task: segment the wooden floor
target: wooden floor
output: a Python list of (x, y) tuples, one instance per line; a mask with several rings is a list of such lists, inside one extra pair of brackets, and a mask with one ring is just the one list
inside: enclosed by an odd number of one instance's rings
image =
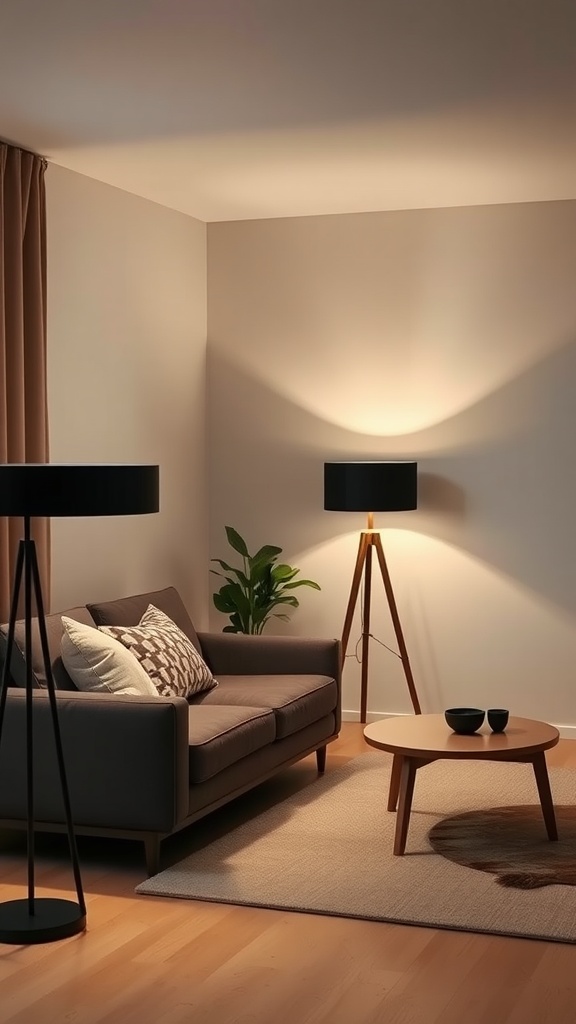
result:
[[(0, 945), (0, 1024), (181, 1024), (373, 1024), (571, 1024), (576, 1021), (576, 946), (560, 944), (179, 900), (135, 896), (133, 887), (145, 876), (138, 844), (80, 838), (79, 846), (88, 906), (88, 932), (62, 942), (26, 947)], [(282, 775), (166, 844), (165, 862), (174, 861), (241, 820), (317, 779), (313, 759), (308, 759)], [(68, 896), (72, 890), (65, 838), (38, 836), (39, 894)], [(0, 845), (0, 901), (23, 896), (25, 854), (21, 839), (3, 836)], [(327, 771), (366, 750), (360, 725), (346, 723), (340, 739), (329, 749)], [(550, 765), (576, 768), (576, 741), (563, 741), (547, 756)]]

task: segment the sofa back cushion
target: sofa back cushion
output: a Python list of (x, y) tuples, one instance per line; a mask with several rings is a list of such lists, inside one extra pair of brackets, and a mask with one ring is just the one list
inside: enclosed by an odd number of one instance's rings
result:
[[(94, 620), (85, 606), (81, 606), (46, 616), (46, 628), (50, 663), (56, 689), (63, 690), (73, 690), (77, 689), (65, 668), (61, 656), (61, 644), (63, 628), (62, 615), (66, 616), (86, 625), (94, 626)], [(23, 620), (17, 620), (15, 628), (15, 640), (10, 669), (10, 675), (15, 686), (24, 687), (26, 680), (25, 651), (25, 629)], [(32, 619), (32, 659), (33, 685), (37, 688), (46, 688), (47, 683), (37, 618)], [(2, 662), (4, 655), (8, 627), (5, 623), (0, 628), (2, 643)]]
[(159, 591), (136, 595), (112, 601), (88, 604), (87, 608), (98, 626), (134, 626), (138, 624), (150, 604), (164, 612), (185, 634), (191, 641), (199, 652), (202, 653), (199, 640), (189, 615), (177, 590), (172, 586)]

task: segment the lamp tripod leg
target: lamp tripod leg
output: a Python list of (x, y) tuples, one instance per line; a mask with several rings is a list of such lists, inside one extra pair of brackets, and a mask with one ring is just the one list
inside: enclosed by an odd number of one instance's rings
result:
[(24, 590), (25, 642), (26, 677), (26, 769), (27, 791), (27, 862), (28, 884), (28, 912), (31, 917), (35, 914), (35, 874), (34, 851), (35, 840), (34, 825), (34, 740), (32, 694), (32, 638), (31, 634), (32, 616), (32, 582), (31, 551), (33, 542), (30, 538), (30, 520), (25, 516), (25, 525)]
[(40, 579), (36, 550), (32, 541), (31, 558), (32, 575), (36, 597), (39, 630), (52, 718), (55, 745), (66, 821), (71, 861), (80, 910), (82, 914), (86, 915), (86, 906), (82, 886), (76, 842), (73, 826), (70, 801), (58, 715), (54, 681), (50, 659)]
[(415, 714), (421, 714), (421, 708), (416, 690), (406, 646), (398, 613), (393, 590), (388, 570), (380, 535), (375, 533), (373, 543), (376, 549), (390, 611), (410, 696)]
[(0, 693), (0, 744), (2, 736), (2, 731), (10, 673), (9, 672), (14, 641), (16, 619), (17, 619), (18, 602), (21, 585), (24, 563), (24, 540), (19, 543), (11, 602), (7, 637), (6, 641)]
[(362, 628), (361, 681), (360, 721), (366, 724), (367, 716), (368, 674), (370, 631), (371, 603), (372, 559), (372, 538), (369, 534), (366, 548), (364, 570), (364, 604)]
[(368, 669), (369, 661), (370, 617), (372, 566), (372, 533), (368, 531), (361, 531), (359, 545), (342, 635), (341, 650), (342, 668), (345, 660), (346, 652), (361, 583), (364, 576), (364, 610), (362, 626), (360, 720), (365, 724), (367, 717)]
[(361, 531), (359, 545), (348, 604), (345, 617), (341, 643), (341, 660), (343, 666), (359, 591), (361, 581), (368, 548), (368, 540), (366, 532)]

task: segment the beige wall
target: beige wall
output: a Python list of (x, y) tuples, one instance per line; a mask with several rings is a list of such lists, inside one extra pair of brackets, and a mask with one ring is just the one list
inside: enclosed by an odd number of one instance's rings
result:
[(207, 550), (205, 468), (206, 255), (205, 224), (78, 174), (53, 165), (47, 170), (49, 299), (48, 337), (51, 462), (148, 462), (160, 464), (161, 508), (159, 515), (106, 519), (52, 520), (53, 558), (52, 606), (56, 611), (68, 606), (171, 585), (178, 586), (198, 626), (205, 620), (207, 604)]
[[(576, 556), (575, 552), (576, 474), (574, 467), (576, 356), (576, 202), (548, 203), (211, 224), (208, 228), (209, 476), (211, 499), (211, 556), (228, 557), (223, 525), (238, 527), (253, 548), (265, 542), (282, 545), (285, 557), (322, 585), (322, 594), (302, 590), (302, 606), (281, 632), (340, 635), (362, 517), (323, 511), (323, 461), (332, 459), (415, 457), (419, 462), (421, 506), (417, 512), (378, 517), (423, 710), (438, 711), (450, 705), (508, 706), (516, 713), (576, 727)], [(399, 661), (376, 642), (372, 644), (369, 707), (373, 714), (409, 711), (410, 705)], [(372, 631), (382, 643), (396, 646), (379, 579), (375, 575)], [(351, 658), (346, 667), (344, 706), (351, 714), (358, 710), (359, 667)], [(212, 610), (212, 624), (220, 628), (225, 621)], [(352, 633), (353, 645), (360, 634), (358, 619)]]

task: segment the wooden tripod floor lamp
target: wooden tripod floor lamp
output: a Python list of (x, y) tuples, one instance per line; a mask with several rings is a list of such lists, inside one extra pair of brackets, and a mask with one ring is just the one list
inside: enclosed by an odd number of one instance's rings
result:
[[(3, 652), (4, 663), (0, 683), (0, 742), (5, 721), (12, 652), (21, 593), (23, 588), (26, 674), (25, 723), (22, 754), (26, 769), (27, 833), (27, 897), (0, 903), (0, 943), (23, 944), (50, 942), (81, 933), (86, 928), (86, 903), (83, 893), (53, 675), (36, 547), (31, 535), (31, 517), (119, 516), (157, 512), (159, 505), (159, 467), (151, 465), (125, 465), (1, 464), (0, 469), (0, 516), (22, 518), (24, 538), (19, 542), (7, 635)], [(35, 744), (32, 651), (32, 634), (34, 609), (41, 644), (51, 715), (54, 746), (77, 900), (36, 896), (34, 843), (35, 829)], [(1, 785), (10, 786), (9, 775)]]
[(421, 710), (382, 544), (380, 533), (373, 526), (374, 511), (405, 511), (417, 508), (417, 463), (412, 461), (365, 461), (361, 462), (332, 462), (324, 464), (324, 509), (340, 511), (358, 511), (367, 513), (367, 528), (361, 532), (358, 551), (342, 635), (342, 666), (345, 659), (353, 618), (361, 583), (364, 577), (361, 652), (361, 696), (360, 719), (365, 724), (367, 717), (368, 672), (371, 605), (372, 555), (375, 550), (383, 581), (404, 672), (414, 712), (420, 714)]

